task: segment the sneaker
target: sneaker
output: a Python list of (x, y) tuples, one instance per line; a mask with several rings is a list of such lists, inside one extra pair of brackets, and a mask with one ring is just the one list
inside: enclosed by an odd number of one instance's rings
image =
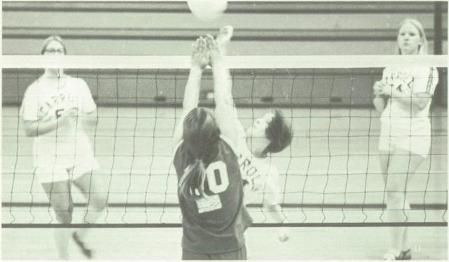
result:
[(409, 250), (405, 250), (401, 251), (400, 255), (399, 256), (396, 260), (410, 260), (412, 259), (411, 250), (412, 249), (407, 249)]
[(393, 251), (394, 250), (388, 252), (388, 253), (384, 255), (384, 260), (411, 260), (412, 256), (411, 255), (411, 249), (407, 249), (409, 250), (404, 250), (397, 254), (397, 252)]
[(75, 242), (77, 245), (81, 250), (84, 256), (91, 260), (92, 257), (92, 250), (88, 248), (84, 245), (84, 243), (79, 237), (77, 233), (78, 232), (73, 232), (72, 237)]

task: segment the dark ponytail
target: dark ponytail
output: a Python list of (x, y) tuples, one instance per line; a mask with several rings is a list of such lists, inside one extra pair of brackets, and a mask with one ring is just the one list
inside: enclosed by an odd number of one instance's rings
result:
[(183, 196), (188, 199), (192, 198), (197, 199), (206, 196), (204, 187), (205, 183), (206, 175), (206, 169), (203, 160), (199, 159), (195, 159), (193, 164), (190, 164), (185, 170), (183, 175), (180, 179), (178, 183), (178, 192)]
[(178, 182), (178, 194), (179, 194), (188, 199), (196, 199), (208, 196), (205, 192), (206, 168), (218, 153), (218, 144), (220, 132), (213, 116), (209, 111), (203, 108), (194, 108), (185, 118), (183, 128), (183, 134), (184, 146), (187, 154), (189, 164)]

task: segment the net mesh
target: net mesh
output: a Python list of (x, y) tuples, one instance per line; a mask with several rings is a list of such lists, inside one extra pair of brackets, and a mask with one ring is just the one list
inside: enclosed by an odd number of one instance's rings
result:
[[(269, 157), (280, 172), (281, 207), (289, 222), (295, 225), (312, 225), (385, 224), (384, 216), (386, 191), (379, 165), (378, 143), (380, 128), (379, 114), (372, 106), (372, 85), (383, 76), (381, 66), (368, 68), (241, 68), (232, 70), (234, 100), (243, 126), (247, 126), (270, 109), (279, 107), (292, 125), (294, 136), (291, 146), (282, 152)], [(142, 69), (131, 68), (103, 69), (66, 69), (67, 74), (84, 79), (90, 88), (98, 108), (98, 123), (94, 129), (89, 131), (95, 155), (102, 168), (92, 174), (106, 183), (104, 189), (108, 197), (108, 207), (97, 225), (150, 225), (179, 224), (181, 216), (177, 200), (177, 180), (172, 163), (171, 141), (173, 132), (181, 114), (184, 89), (189, 69)], [(25, 136), (19, 116), (19, 110), (25, 89), (42, 74), (42, 70), (30, 68), (3, 68), (2, 151), (2, 225), (7, 226), (22, 225), (29, 226), (57, 224), (47, 198), (33, 169), (32, 138)], [(409, 223), (443, 225), (447, 220), (447, 103), (435, 95), (430, 113), (432, 128), (432, 142), (429, 156), (407, 183), (406, 195), (411, 204), (411, 210), (403, 211)], [(209, 71), (203, 77), (199, 105), (213, 107), (213, 79)], [(261, 193), (249, 209), (256, 223), (271, 223), (261, 206), (265, 194)], [(75, 204), (74, 223), (82, 223), (86, 199), (74, 188), (72, 193)], [(446, 89), (446, 68), (439, 68), (440, 76), (439, 92)]]

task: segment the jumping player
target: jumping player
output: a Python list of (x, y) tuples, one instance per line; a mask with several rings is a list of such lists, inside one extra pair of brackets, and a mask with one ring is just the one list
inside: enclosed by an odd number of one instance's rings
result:
[[(256, 195), (263, 194), (263, 199), (264, 213), (269, 215), (272, 220), (277, 223), (286, 223), (287, 221), (282, 212), (279, 196), (279, 172), (268, 156), (271, 153), (277, 153), (283, 150), (291, 143), (292, 137), (292, 132), (290, 127), (287, 123), (280, 110), (277, 109), (272, 112), (268, 112), (264, 115), (254, 121), (253, 125), (249, 127), (245, 131), (237, 116), (237, 111), (234, 105), (231, 88), (226, 89), (222, 89), (218, 86), (214, 98), (227, 106), (223, 108), (222, 114), (233, 115), (234, 122), (227, 123), (229, 127), (234, 129), (237, 134), (237, 148), (239, 160), (245, 187), (245, 204), (249, 204), (253, 202)], [(226, 52), (227, 46), (233, 34), (233, 29), (230, 25), (221, 28), (216, 40), (217, 44), (215, 50), (210, 51), (212, 61)], [(279, 229), (279, 239), (281, 242), (288, 240), (288, 229), (284, 227)], [(231, 76), (228, 74), (220, 76), (231, 85)], [(210, 42), (214, 40), (209, 39)]]
[[(175, 149), (174, 164), (178, 178), (178, 197), (183, 217), (182, 259), (194, 260), (211, 259), (241, 260), (247, 258), (244, 235), (244, 231), (251, 221), (243, 202), (243, 185), (236, 152), (234, 146), (237, 136), (236, 131), (226, 126), (233, 116), (220, 113), (226, 105), (216, 100), (215, 116), (209, 109), (198, 107), (199, 88), (203, 69), (208, 63), (208, 53), (205, 39), (200, 37), (194, 45), (191, 68), (185, 90), (183, 105), (183, 117), (174, 135), (174, 140), (177, 145)], [(226, 74), (227, 70), (222, 60), (216, 59), (213, 63), (214, 86), (224, 89), (231, 88), (220, 76)]]

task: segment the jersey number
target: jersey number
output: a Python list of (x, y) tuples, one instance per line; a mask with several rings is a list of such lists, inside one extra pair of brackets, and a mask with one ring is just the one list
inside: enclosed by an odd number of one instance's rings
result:
[(225, 191), (229, 185), (229, 179), (228, 175), (227, 168), (224, 162), (220, 161), (210, 163), (206, 170), (207, 177), (207, 181), (209, 186), (210, 191), (216, 194), (220, 193)]

